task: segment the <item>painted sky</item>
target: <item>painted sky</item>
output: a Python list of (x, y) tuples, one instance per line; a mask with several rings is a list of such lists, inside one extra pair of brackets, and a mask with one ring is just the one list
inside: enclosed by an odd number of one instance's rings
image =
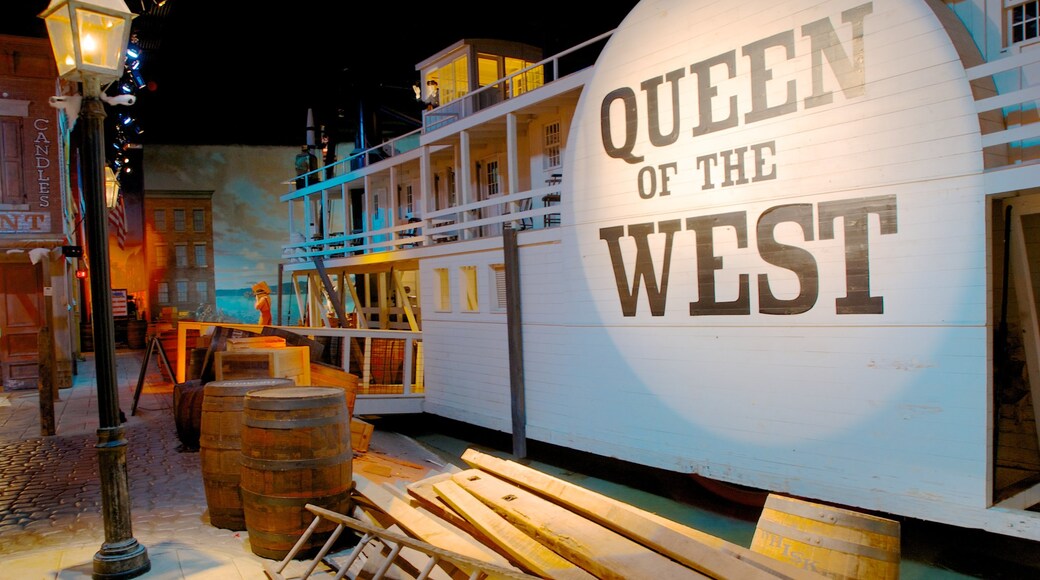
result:
[(217, 289), (247, 288), (262, 280), (274, 287), (277, 282), (277, 267), (282, 255), (282, 246), (288, 242), (288, 206), (277, 198), (287, 192), (289, 186), (282, 183), (294, 173), (293, 164), (297, 149), (292, 147), (256, 146), (208, 146), (196, 147), (165, 145), (145, 148), (146, 191), (213, 190), (214, 265)]

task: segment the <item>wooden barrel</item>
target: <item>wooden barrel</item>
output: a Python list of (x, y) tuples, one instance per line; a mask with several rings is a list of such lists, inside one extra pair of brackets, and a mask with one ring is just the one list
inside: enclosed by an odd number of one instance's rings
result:
[(782, 496), (769, 494), (755, 531), (751, 546), (753, 551), (835, 579), (898, 579), (900, 566), (900, 525), (897, 521), (854, 511)]
[(202, 408), (204, 393), (203, 386), (199, 380), (192, 380), (182, 383), (174, 384), (173, 395), (174, 415), (176, 431), (178, 438), (181, 442), (185, 451), (197, 451), (199, 448)]
[[(313, 515), (304, 508), (309, 503), (343, 514), (349, 514), (352, 484), (352, 451), (350, 437), (350, 422), (343, 389), (305, 386), (267, 389), (249, 392), (244, 398), (240, 482), (246, 528), (253, 553), (264, 558), (283, 559), (313, 521)], [(324, 519), (297, 554), (297, 558), (310, 558), (326, 542), (336, 526)]]
[(204, 384), (199, 446), (201, 469), (211, 526), (232, 530), (246, 530), (244, 512), (239, 488), (240, 474), (242, 416), (245, 395), (250, 391), (269, 388), (293, 386), (293, 380), (278, 378), (214, 381)]
[(132, 319), (127, 322), (127, 342), (128, 348), (138, 350), (144, 349), (146, 346), (147, 321)]
[(390, 339), (374, 338), (371, 342), (369, 361), (371, 383), (381, 385), (397, 385), (403, 383), (404, 339)]

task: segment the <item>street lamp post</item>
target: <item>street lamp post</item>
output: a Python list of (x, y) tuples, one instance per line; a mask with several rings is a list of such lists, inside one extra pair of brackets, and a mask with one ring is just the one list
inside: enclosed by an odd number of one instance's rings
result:
[(132, 535), (129, 487), (126, 459), (127, 445), (120, 419), (114, 347), (115, 338), (110, 281), (107, 217), (104, 177), (104, 108), (101, 99), (101, 84), (122, 77), (125, 54), (133, 15), (122, 0), (52, 0), (40, 17), (45, 19), (60, 77), (82, 82), (82, 102), (79, 115), (81, 124), (81, 174), (86, 210), (85, 223), (88, 245), (99, 415), (98, 441), (97, 446), (105, 540), (93, 560), (93, 579), (129, 579), (148, 572), (151, 566), (147, 551)]

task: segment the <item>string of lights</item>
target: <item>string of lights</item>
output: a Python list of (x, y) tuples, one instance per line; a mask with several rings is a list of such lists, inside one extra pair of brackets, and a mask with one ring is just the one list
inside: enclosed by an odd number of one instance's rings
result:
[[(131, 148), (140, 147), (139, 137), (145, 132), (136, 115), (134, 115), (132, 105), (120, 106), (115, 114), (110, 116), (109, 130), (105, 132), (109, 137), (109, 148), (106, 154), (106, 161), (118, 180), (123, 179), (124, 175), (137, 171), (128, 152)], [(108, 86), (105, 92), (109, 97), (126, 96), (134, 97), (147, 86), (143, 73), (144, 52), (138, 43), (137, 34), (131, 34), (127, 49), (122, 77)]]

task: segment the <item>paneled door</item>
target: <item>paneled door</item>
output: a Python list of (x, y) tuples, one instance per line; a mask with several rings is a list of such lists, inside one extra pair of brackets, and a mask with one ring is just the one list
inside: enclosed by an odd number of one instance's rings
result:
[(36, 389), (38, 373), (38, 338), (40, 329), (43, 324), (43, 296), (40, 273), (37, 266), (26, 263), (0, 263), (0, 334), (0, 377), (4, 391)]

